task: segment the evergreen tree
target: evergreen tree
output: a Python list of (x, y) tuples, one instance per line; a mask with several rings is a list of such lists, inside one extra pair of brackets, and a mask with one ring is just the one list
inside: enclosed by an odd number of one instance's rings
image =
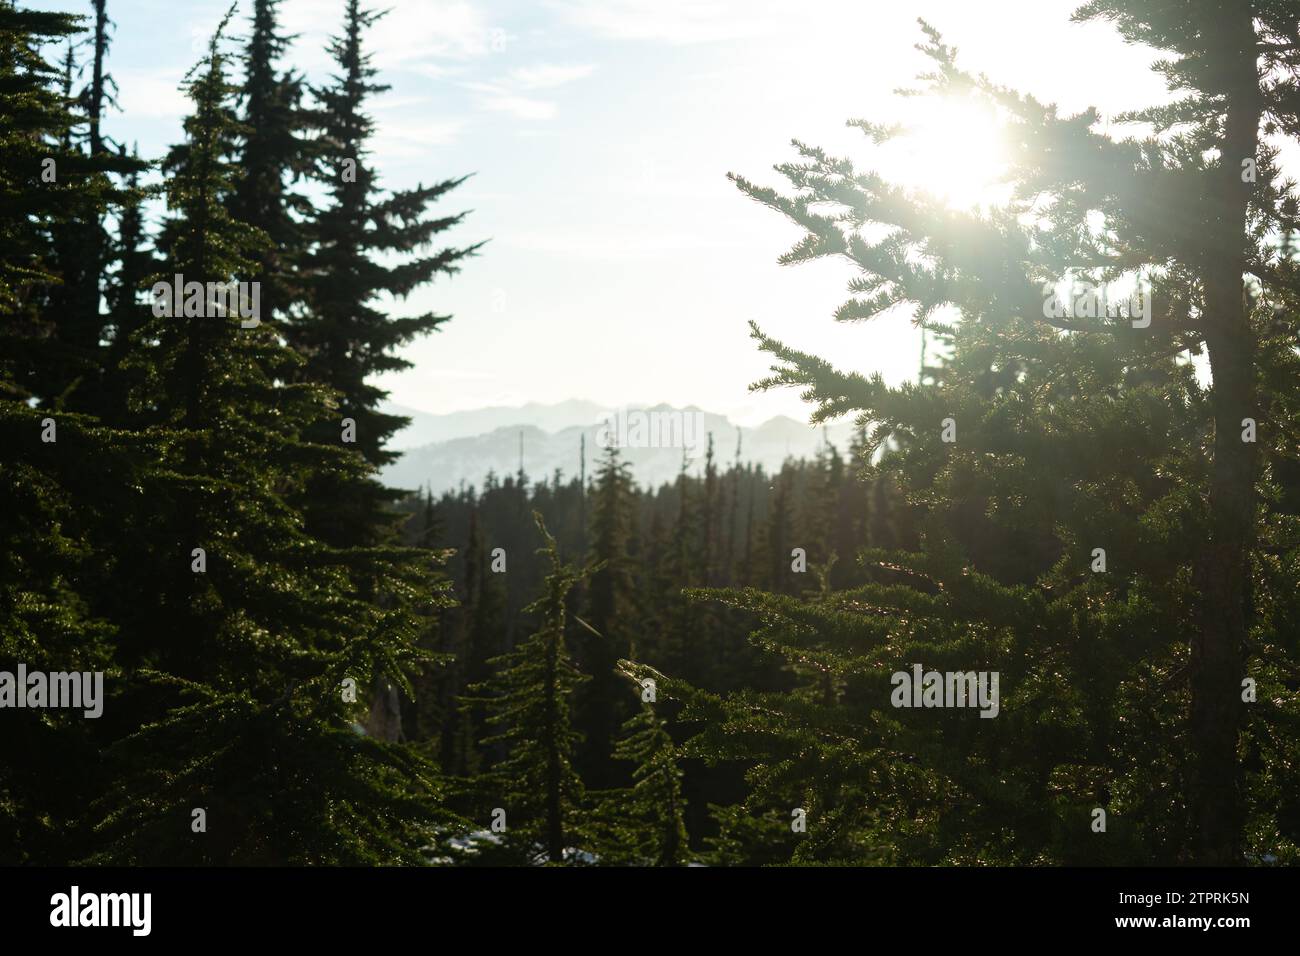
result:
[(707, 586), (715, 584), (715, 565), (717, 550), (717, 539), (719, 531), (720, 495), (717, 469), (714, 458), (714, 441), (711, 431), (707, 437), (704, 474), (700, 510), (701, 546), (701, 581)]
[(251, 31), (245, 53), (245, 79), (240, 93), (242, 132), (236, 144), (241, 174), (230, 200), (232, 216), (262, 230), (271, 240), (254, 254), (256, 272), (261, 282), (261, 309), (268, 319), (283, 318), (301, 296), (296, 272), (306, 251), (306, 231), (301, 221), (311, 214), (310, 202), (290, 189), (290, 182), (306, 176), (311, 169), (312, 147), (306, 135), (313, 118), (301, 105), (303, 79), (293, 71), (279, 72), (277, 65), (285, 53), (290, 40), (278, 30), (278, 0), (254, 0)]
[[(489, 552), (486, 546), (477, 508), (470, 511), (464, 578), (463, 618), (465, 622), (464, 639), (457, 652), (457, 664), (462, 688), (482, 683), (491, 675), (491, 663), (505, 648), (503, 633), (506, 629), (507, 597), (499, 574), (492, 572)], [(450, 766), (460, 775), (477, 773), (484, 766), (479, 742), (483, 737), (488, 715), (483, 705), (466, 702), (458, 710), (459, 729), (453, 730), (457, 758)]]
[(539, 513), (533, 517), (545, 543), (541, 551), (549, 565), (542, 594), (526, 609), (538, 617), (538, 629), (514, 649), (491, 662), (496, 671), (489, 680), (471, 689), (490, 712), (489, 722), (498, 732), (483, 742), (504, 745), (509, 755), (486, 775), (485, 791), (507, 815), (505, 844), (522, 860), (556, 864), (578, 861), (577, 855), (564, 856), (567, 850), (578, 849), (585, 840), (581, 815), (586, 790), (573, 764), (581, 736), (572, 726), (570, 698), (585, 680), (568, 655), (565, 637), (570, 591), (590, 574), (593, 568), (576, 569), (562, 563), (555, 540), (546, 529)]
[[(443, 232), (461, 223), (464, 213), (430, 219), (427, 207), (464, 181), (463, 177), (385, 194), (381, 193), (367, 151), (375, 124), (365, 109), (370, 98), (388, 87), (375, 81), (369, 55), (363, 52), (363, 34), (382, 14), (361, 10), (359, 0), (348, 0), (342, 34), (330, 43), (330, 53), (339, 69), (328, 86), (312, 89), (318, 104), (313, 120), (320, 130), (313, 176), (329, 197), (325, 208), (316, 210), (306, 225), (311, 250), (301, 259), (306, 313), (287, 328), (291, 344), (307, 359), (303, 375), (338, 392), (337, 418), (317, 425), (316, 437), (338, 429), (337, 419), (353, 419), (356, 426), (356, 449), (376, 467), (392, 462), (397, 455), (383, 448), (389, 437), (409, 420), (377, 410), (386, 393), (368, 380), (373, 376), (410, 367), (396, 352), (399, 347), (439, 327), (451, 317), (431, 312), (409, 317), (392, 317), (375, 304), (382, 294), (403, 298), (441, 275), (453, 275), (479, 245), (419, 254)], [(374, 483), (368, 504), (351, 499), (345, 507), (329, 504), (330, 488), (317, 488), (318, 514), (342, 511), (332, 532), (342, 540), (354, 541), (375, 524), (375, 512), (397, 496)]]
[(99, 348), (102, 329), (97, 292), (99, 273), (86, 262), (89, 223), (99, 223), (109, 203), (117, 194), (108, 174), (139, 167), (110, 156), (88, 155), (79, 140), (87, 119), (71, 92), (71, 67), (65, 64), (62, 84), (58, 68), (46, 58), (44, 47), (70, 37), (80, 30), (80, 16), (19, 9), (9, 0), (0, 3), (0, 73), (5, 83), (0, 95), (0, 230), (0, 307), (7, 319), (0, 328), (0, 380), (14, 397), (38, 397), (47, 408), (87, 407), (69, 396), (83, 381), (95, 382), (99, 372)]
[(618, 693), (623, 682), (616, 673), (616, 661), (633, 655), (632, 624), (635, 613), (630, 559), (628, 551), (632, 517), (632, 485), (627, 463), (621, 461), (617, 447), (608, 446), (595, 476), (590, 530), (592, 562), (599, 568), (593, 572), (587, 589), (585, 623), (577, 656), (590, 680), (584, 685), (579, 701), (579, 726), (586, 743), (580, 753), (580, 769), (585, 780), (598, 790), (614, 786), (621, 776), (611, 761), (611, 750), (616, 732), (626, 716), (619, 706), (624, 696)]
[[(133, 387), (122, 366), (132, 346), (133, 338), (149, 321), (151, 306), (140, 301), (141, 292), (148, 278), (159, 271), (159, 264), (146, 231), (144, 199), (157, 193), (155, 189), (145, 189), (140, 182), (140, 170), (133, 169), (125, 178), (122, 200), (117, 209), (117, 232), (108, 245), (108, 257), (118, 265), (106, 283), (105, 296), (108, 306), (108, 323), (111, 330), (104, 371), (104, 391), (99, 410), (100, 417), (109, 422), (121, 423), (127, 415), (127, 395)], [(130, 158), (139, 164), (138, 152), (133, 151)], [(119, 148), (119, 154), (125, 156), (125, 148)]]
[[(442, 601), (438, 580), (425, 564), (429, 553), (398, 548), (337, 550), (309, 537), (292, 503), (313, 473), (329, 470), (343, 482), (361, 483), (367, 474), (358, 457), (302, 439), (323, 397), (314, 385), (285, 385), (299, 361), (266, 324), (244, 329), (239, 315), (211, 303), (212, 284), (248, 275), (248, 255), (265, 237), (229, 216), (225, 202), (233, 172), (224, 158), (233, 120), (220, 29), (186, 86), (194, 107), (167, 195), (172, 217), (164, 228), (165, 275), (204, 284), (204, 295), (187, 296), (181, 314), (152, 317), (127, 360), (141, 371), (132, 400), (133, 423), (157, 461), (142, 482), (150, 508), (120, 528), (114, 593), (104, 601), (122, 636), (115, 653), (128, 679), (115, 705), (125, 734), (109, 754), (116, 778), (93, 807), (101, 847), (92, 858), (117, 862), (330, 863), (418, 862), (451, 820), (439, 807), (434, 769), (413, 751), (356, 734), (356, 689), (377, 672), (393, 675), (406, 686), (423, 621), (409, 611), (415, 595)], [(386, 607), (364, 599), (358, 583), (382, 577), (399, 600)], [(209, 830), (199, 829), (195, 809), (205, 811)]]
[(631, 788), (612, 792), (601, 809), (600, 863), (607, 865), (627, 864), (663, 866), (681, 866), (687, 862), (689, 850), (685, 821), (685, 803), (682, 790), (682, 772), (676, 763), (676, 748), (664, 720), (656, 716), (652, 705), (644, 702), (639, 710), (623, 724), (624, 736), (615, 742), (614, 757), (634, 764)]
[[(15, 673), (19, 663), (42, 673), (108, 669), (116, 629), (89, 597), (103, 584), (103, 562), (94, 545), (110, 536), (111, 515), (135, 507), (136, 462), (130, 444), (86, 415), (56, 410), (63, 386), (86, 357), (69, 355), (53, 328), (60, 317), (47, 310), (53, 291), (67, 279), (55, 254), (54, 232), (72, 227), (81, 216), (102, 214), (113, 191), (104, 166), (74, 146), (73, 131), (83, 120), (44, 49), (77, 33), (80, 18), (68, 14), (19, 9), (8, 0), (0, 0), (0, 439), (6, 450), (0, 465), (0, 670)], [(0, 738), (0, 862), (46, 865), (65, 863), (82, 852), (84, 806), (104, 785), (96, 723), (71, 710), (6, 709), (5, 732)]]
[(695, 527), (695, 518), (698, 512), (687, 476), (687, 464), (685, 453), (675, 486), (677, 512), (665, 558), (665, 568), (661, 579), (668, 584), (664, 632), (660, 639), (657, 658), (661, 665), (673, 672), (698, 681), (703, 675), (701, 669), (706, 664), (696, 652), (696, 616), (681, 596), (682, 589), (699, 584)]
[(794, 488), (795, 472), (790, 462), (786, 462), (775, 477), (771, 507), (767, 522), (763, 528), (758, 547), (762, 555), (763, 583), (766, 587), (788, 593), (797, 591), (798, 580), (792, 571), (792, 555), (794, 528)]

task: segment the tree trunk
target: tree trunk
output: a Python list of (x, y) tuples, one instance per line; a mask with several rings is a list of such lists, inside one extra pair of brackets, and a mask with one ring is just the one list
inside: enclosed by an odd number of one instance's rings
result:
[(1196, 578), (1200, 594), (1199, 628), (1191, 646), (1191, 744), (1195, 754), (1190, 801), (1197, 863), (1209, 865), (1234, 865), (1242, 863), (1241, 838), (1244, 819), (1238, 744), (1244, 716), (1241, 687), (1245, 671), (1249, 561), (1255, 522), (1256, 445), (1242, 441), (1242, 419), (1255, 417), (1255, 348), (1242, 295), (1247, 240), (1245, 226), (1251, 184), (1242, 181), (1242, 160), (1256, 157), (1261, 106), (1254, 48), (1255, 37), (1249, 10), (1245, 10), (1223, 28), (1221, 64), (1229, 83), (1224, 143), (1219, 169), (1212, 171), (1208, 252), (1205, 268), (1206, 340), (1213, 382), (1214, 454), (1209, 492), (1210, 540), (1197, 559)]
[[(559, 736), (558, 701), (559, 636), (552, 634), (548, 636), (546, 678), (546, 725), (543, 729), (547, 742), (546, 815), (546, 838), (548, 861), (554, 864), (563, 862), (564, 843), (562, 801), (562, 773)], [(559, 627), (563, 628), (562, 606)]]

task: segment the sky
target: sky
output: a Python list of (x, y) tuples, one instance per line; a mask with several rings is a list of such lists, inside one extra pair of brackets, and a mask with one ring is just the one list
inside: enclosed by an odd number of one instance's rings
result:
[[(872, 165), (871, 144), (847, 119), (905, 119), (917, 108), (893, 94), (924, 68), (917, 16), (939, 27), (964, 66), (1076, 113), (1092, 104), (1106, 115), (1163, 99), (1163, 85), (1149, 70), (1150, 51), (1124, 45), (1107, 25), (1069, 23), (1076, 0), (910, 0), (525, 0), (390, 0), (391, 9), (366, 38), (389, 90), (371, 104), (378, 126), (372, 157), (385, 188), (402, 188), (470, 173), (473, 177), (439, 203), (436, 214), (472, 210), (462, 225), (444, 235), (452, 246), (490, 240), (457, 276), (439, 280), (396, 306), (400, 312), (449, 311), (455, 319), (402, 352), (414, 367), (378, 380), (396, 403), (435, 414), (482, 407), (583, 398), (608, 406), (697, 405), (749, 426), (778, 413), (805, 420), (810, 410), (793, 391), (749, 392), (771, 363), (747, 335), (750, 319), (776, 338), (849, 369), (881, 373), (892, 384), (917, 375), (920, 339), (905, 313), (845, 326), (831, 319), (853, 270), (839, 261), (780, 267), (775, 260), (799, 238), (799, 229), (738, 192), (727, 172), (780, 187), (773, 165), (794, 158), (793, 138)], [(109, 117), (107, 133), (155, 158), (177, 139), (186, 104), (178, 86), (228, 5), (228, 0), (107, 0), (116, 29), (109, 62), (124, 113)], [(942, 110), (927, 114), (931, 133), (878, 167), (893, 177), (961, 195), (993, 163), (995, 142), (978, 117)], [(341, 22), (344, 0), (284, 0), (280, 11), (285, 30), (298, 35), (288, 58), (315, 83), (329, 75), (324, 43)], [(41, 0), (28, 5), (49, 9), (91, 9), (75, 0)], [(234, 32), (244, 33), (252, 0), (241, 0)]]

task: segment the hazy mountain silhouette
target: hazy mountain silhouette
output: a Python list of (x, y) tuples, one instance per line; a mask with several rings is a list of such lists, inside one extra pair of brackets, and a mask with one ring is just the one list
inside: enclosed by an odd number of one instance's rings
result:
[(497, 406), (443, 414), (432, 414), (395, 404), (385, 404), (385, 413), (409, 416), (412, 423), (394, 436), (391, 447), (398, 450), (415, 448), (437, 442), (481, 435), (506, 426), (532, 426), (548, 432), (556, 432), (568, 427), (598, 423), (611, 410), (594, 402), (575, 399), (549, 405), (534, 402), (519, 406)]
[[(551, 477), (558, 468), (566, 479), (578, 473), (581, 439), (585, 437), (588, 476), (602, 453), (600, 441), (608, 435), (607, 419), (614, 425), (613, 441), (618, 442), (616, 412), (590, 402), (573, 400), (553, 405), (530, 404), (516, 408), (496, 407), (434, 416), (392, 406), (393, 410), (416, 418), (408, 432), (420, 436), (443, 436), (412, 447), (409, 441), (396, 443), (406, 453), (381, 473), (386, 484), (406, 488), (430, 486), (436, 494), (464, 483), (479, 486), (490, 471), (502, 476), (518, 471), (522, 449), (523, 466), (532, 481)], [(652, 486), (674, 480), (686, 458), (690, 474), (703, 470), (708, 433), (713, 435), (715, 460), (723, 467), (735, 458), (739, 436), (742, 461), (761, 465), (774, 472), (786, 457), (812, 457), (826, 439), (846, 452), (853, 427), (849, 422), (816, 428), (781, 415), (752, 428), (741, 428), (725, 417), (690, 406), (682, 408), (661, 404), (644, 410), (664, 416), (659, 421), (678, 421), (673, 416), (699, 413), (703, 417), (685, 429), (683, 437), (691, 439), (662, 447), (637, 447), (637, 436), (633, 427), (621, 438), (632, 442), (619, 447), (623, 458), (631, 464), (637, 484)], [(625, 422), (631, 413), (623, 411)]]

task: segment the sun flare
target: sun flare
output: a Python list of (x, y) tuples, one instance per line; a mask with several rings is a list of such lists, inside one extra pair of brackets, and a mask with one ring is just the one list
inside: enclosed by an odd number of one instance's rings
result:
[(998, 119), (992, 111), (974, 102), (951, 99), (911, 99), (903, 125), (906, 132), (895, 141), (900, 150), (898, 179), (907, 185), (928, 193), (954, 208), (966, 209), (996, 203), (1004, 191), (1001, 181), (1007, 167), (1005, 148), (999, 130)]

